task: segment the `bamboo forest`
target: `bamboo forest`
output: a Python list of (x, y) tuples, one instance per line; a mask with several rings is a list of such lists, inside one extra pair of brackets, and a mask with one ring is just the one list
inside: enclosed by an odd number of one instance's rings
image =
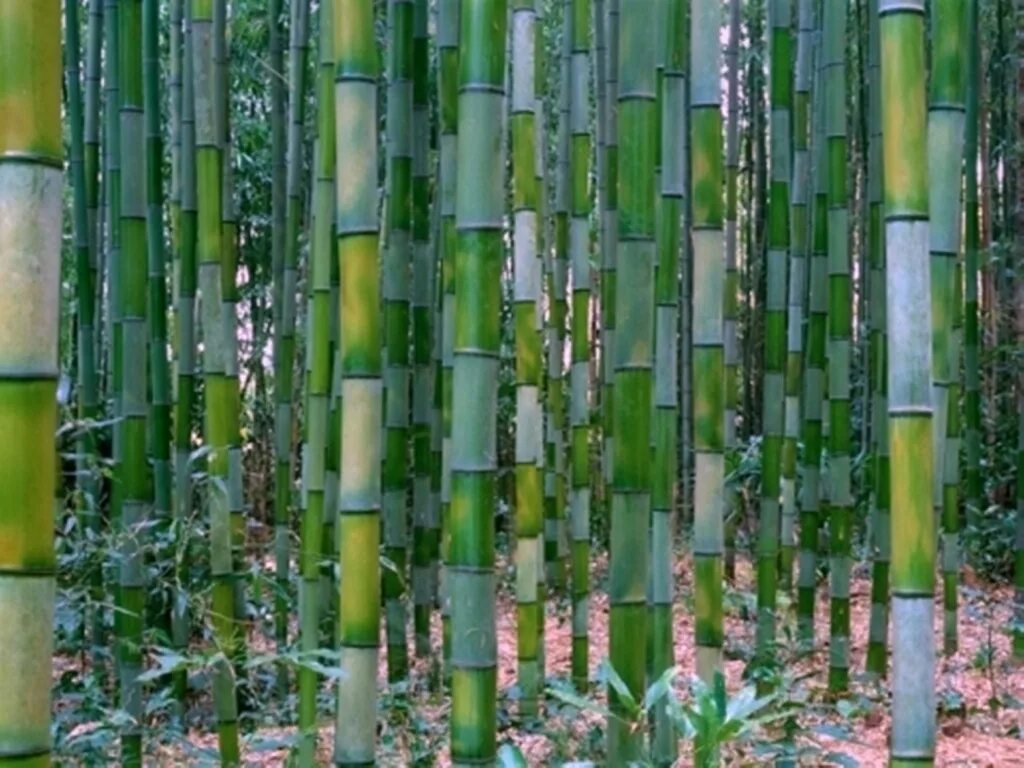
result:
[(59, 766), (739, 766), (1024, 766), (1024, 0), (0, 0), (0, 768)]

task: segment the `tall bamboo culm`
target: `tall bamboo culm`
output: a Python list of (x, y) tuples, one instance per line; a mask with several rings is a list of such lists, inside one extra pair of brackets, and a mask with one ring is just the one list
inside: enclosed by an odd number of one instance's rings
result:
[[(821, 468), (824, 428), (824, 399), (828, 305), (827, 264), (827, 236), (826, 157), (823, 126), (824, 104), (822, 69), (822, 45), (813, 45), (812, 67), (814, 71), (811, 108), (811, 157), (812, 201), (810, 230), (811, 236), (808, 276), (808, 320), (803, 377), (803, 410), (802, 437), (804, 445), (803, 481), (800, 498), (801, 516), (797, 611), (800, 640), (807, 646), (813, 645), (820, 521), (823, 501)], [(820, 38), (822, 20), (819, 2), (815, 22), (815, 38)]]
[(457, 159), (457, 133), (460, 0), (438, 0), (438, 38), (439, 60), (438, 87), (440, 147), (439, 174), (440, 235), (438, 239), (438, 256), (441, 287), (441, 323), (442, 457), (440, 503), (441, 524), (439, 590), (442, 625), (442, 650), (446, 680), (449, 675), (451, 642), (450, 625), (451, 604), (447, 587), (451, 527), (452, 393), (455, 317), (455, 198)]
[(339, 585), (339, 666), (344, 674), (339, 680), (334, 755), (337, 766), (373, 764), (375, 752), (378, 656), (380, 613), (380, 548), (382, 384), (380, 273), (376, 143), (377, 119), (377, 67), (373, 0), (334, 0), (333, 17), (335, 67), (336, 197), (337, 254), (342, 290), (340, 305), (341, 323), (342, 424), (338, 532), (340, 565), (345, 575)]
[[(647, 14), (628, 4), (619, 19), (618, 117), (623, 137), (617, 157), (619, 186), (618, 233), (616, 275), (615, 392), (613, 420), (616, 443), (610, 523), (611, 532), (609, 589), (610, 617), (609, 651), (611, 664), (637, 701), (644, 691), (647, 622), (648, 538), (651, 498), (650, 436), (652, 411), (654, 318), (655, 190), (654, 178), (657, 120), (654, 59), (655, 47), (648, 38)], [(616, 718), (608, 719), (608, 755), (611, 763), (622, 764), (639, 757), (641, 736)], [(622, 713), (624, 704), (612, 686), (607, 693), (612, 713)]]
[[(174, 451), (175, 459), (174, 512), (176, 531), (182, 532), (193, 509), (193, 493), (190, 456), (192, 448), (193, 414), (196, 395), (196, 335), (195, 326), (197, 270), (196, 144), (192, 15), (186, 12), (183, 19), (182, 86), (180, 174), (181, 184), (181, 209), (179, 221), (179, 252), (176, 270), (177, 291), (175, 312), (176, 382), (174, 397)], [(177, 649), (184, 649), (188, 642), (188, 625), (187, 602), (183, 587), (178, 587), (171, 620), (172, 645)], [(173, 687), (175, 698), (183, 703), (187, 690), (187, 669), (173, 672)], [(187, 536), (176, 538), (176, 546), (183, 548), (188, 546)], [(183, 572), (178, 574), (177, 584), (182, 583)], [(178, 561), (183, 569), (187, 558)]]
[(413, 80), (412, 149), (412, 265), (411, 308), (413, 371), (412, 415), (413, 493), (411, 578), (414, 608), (415, 654), (423, 659), (430, 656), (430, 618), (437, 591), (436, 551), (439, 522), (431, 498), (432, 457), (431, 444), (431, 425), (433, 394), (431, 363), (432, 343), (434, 330), (432, 303), (435, 269), (430, 254), (430, 170), (429, 155), (430, 119), (428, 81), (429, 77), (428, 0), (415, 0), (413, 15), (412, 66)]
[(887, 403), (886, 283), (883, 202), (880, 55), (878, 0), (870, 0), (868, 5), (869, 21), (868, 65), (869, 83), (868, 214), (868, 245), (871, 269), (869, 299), (871, 304), (870, 355), (872, 363), (869, 374), (875, 382), (872, 403), (872, 435), (874, 455), (874, 477), (872, 501), (871, 547), (872, 567), (871, 605), (866, 671), (876, 677), (886, 677), (888, 668), (889, 566), (890, 559), (889, 468), (889, 449)]
[(412, 209), (412, 38), (413, 3), (409, 0), (388, 0), (389, 48), (386, 137), (387, 141), (387, 232), (382, 275), (382, 296), (384, 301), (385, 395), (385, 439), (383, 473), (383, 528), (385, 553), (392, 563), (383, 573), (389, 681), (403, 679), (408, 673), (404, 587), (406, 576), (406, 544), (408, 536), (406, 517), (406, 499), (408, 491), (409, 413), (409, 306)]
[(294, 385), (296, 300), (303, 195), (302, 152), (304, 144), (305, 91), (309, 4), (308, 0), (296, 0), (291, 3), (288, 84), (287, 141), (286, 192), (283, 251), (279, 300), (281, 308), (275, 333), (274, 379), (275, 383), (275, 492), (274, 503), (276, 591), (275, 602), (275, 634), (279, 649), (287, 645), (287, 626), (288, 610), (293, 469), (292, 459), (294, 406), (292, 401)]
[(981, 114), (979, 100), (982, 83), (981, 43), (978, 39), (979, 11), (976, 0), (969, 0), (969, 7), (965, 141), (964, 304), (964, 434), (965, 459), (964, 480), (966, 521), (968, 526), (976, 526), (980, 519), (983, 489), (980, 465), (981, 451), (980, 324), (978, 280), (982, 243), (979, 197), (979, 160), (983, 169), (986, 162), (984, 155), (979, 159), (979, 135)]
[(823, 83), (825, 148), (827, 167), (828, 245), (828, 367), (829, 437), (828, 446), (830, 513), (829, 523), (830, 593), (829, 689), (844, 690), (848, 686), (850, 634), (850, 583), (852, 520), (850, 420), (851, 302), (852, 292), (848, 243), (846, 104), (846, 82), (845, 47), (847, 8), (842, 0), (825, 0), (823, 27)]
[(537, 126), (536, 114), (538, 105), (536, 45), (538, 41), (537, 17), (534, 0), (517, 0), (512, 13), (512, 87), (511, 122), (513, 167), (514, 284), (517, 403), (515, 456), (516, 490), (516, 553), (518, 682), (521, 690), (520, 711), (526, 718), (538, 715), (538, 695), (541, 683), (538, 654), (544, 606), (537, 593), (543, 567), (543, 516), (542, 477), (539, 465), (543, 448), (543, 421), (539, 397), (539, 387), (543, 354), (540, 335), (541, 313), (540, 295), (542, 262), (539, 256), (537, 202), (541, 189), (538, 183)]
[[(448, 585), (451, 601), (451, 657), (452, 679), (451, 756), (454, 765), (489, 763), (496, 759), (496, 721), (497, 663), (493, 520), (496, 497), (496, 449), (497, 375), (499, 366), (501, 273), (504, 254), (502, 226), (504, 206), (503, 119), (507, 9), (506, 0), (461, 0), (458, 117), (458, 155), (455, 200), (456, 231), (453, 402), (460, 404), (452, 415), (452, 498)], [(479, 174), (479, 168), (496, 169), (492, 174)]]
[(935, 718), (933, 608), (935, 553), (935, 521), (929, 498), (932, 489), (931, 322), (928, 251), (927, 119), (925, 105), (924, 3), (901, 0), (879, 0), (881, 50), (883, 163), (886, 234), (889, 428), (891, 473), (893, 713), (891, 764), (896, 767), (933, 763), (935, 740)]
[(0, 121), (0, 262), (4, 278), (0, 283), (0, 428), (5, 436), (0, 452), (0, 539), (5, 543), (0, 554), (0, 676), (8, 693), (0, 703), (0, 725), (5, 765), (50, 765), (50, 699), (56, 564), (53, 546), (58, 357), (63, 148), (61, 126), (61, 9), (58, 0), (11, 2), (0, 5), (0, 100), (20, 119)]
[[(729, 471), (734, 467), (738, 447), (736, 419), (740, 400), (739, 355), (737, 321), (739, 316), (738, 227), (739, 125), (739, 64), (738, 59), (741, 28), (740, 22), (741, 12), (739, 0), (729, 0), (729, 35), (725, 53), (727, 90), (726, 160), (725, 259), (725, 293), (723, 307), (725, 394), (724, 450)], [(735, 536), (738, 525), (740, 496), (735, 484), (730, 483), (724, 489), (724, 505), (723, 509), (725, 558), (724, 571), (726, 578), (732, 580), (735, 575)]]
[[(678, 495), (678, 383), (679, 259), (685, 189), (686, 72), (687, 61), (685, 5), (683, 0), (668, 0), (664, 7), (664, 62), (659, 119), (661, 135), (660, 179), (655, 278), (655, 326), (654, 418), (651, 426), (652, 458), (649, 598), (651, 605), (648, 630), (652, 681), (658, 679), (675, 664), (673, 635), (675, 511)], [(658, 708), (654, 724), (653, 749), (658, 765), (672, 765), (676, 756), (676, 733), (665, 708)]]
[[(98, 417), (98, 381), (96, 363), (96, 211), (98, 188), (98, 146), (86, 138), (98, 138), (97, 127), (99, 82), (89, 76), (98, 77), (98, 61), (93, 61), (93, 52), (99, 49), (99, 22), (91, 11), (96, 2), (90, 5), (86, 58), (86, 99), (83, 105), (80, 54), (79, 3), (65, 2), (65, 65), (67, 77), (67, 111), (71, 137), (69, 169), (73, 191), (73, 228), (76, 280), (78, 367), (77, 417), (80, 423), (76, 444), (76, 507), (82, 524), (95, 535), (99, 533), (100, 500), (98, 494), (95, 429), (88, 423)], [(86, 620), (96, 663), (102, 663), (99, 658), (103, 630), (98, 630), (100, 611), (93, 607)]]
[(117, 606), (118, 645), (117, 654), (120, 683), (120, 705), (132, 719), (122, 730), (122, 764), (142, 765), (142, 685), (137, 679), (142, 670), (142, 654), (145, 595), (143, 549), (150, 511), (150, 492), (146, 450), (147, 414), (147, 385), (145, 360), (147, 352), (146, 274), (147, 267), (143, 82), (142, 7), (140, 0), (121, 0), (119, 11), (120, 31), (120, 131), (121, 135), (120, 214), (121, 245), (119, 271), (119, 301), (122, 347), (121, 377), (121, 417), (119, 423), (121, 460), (115, 481), (120, 487), (121, 501), (119, 537), (119, 586)]
[(601, 213), (603, 228), (606, 234), (601, 257), (600, 298), (601, 303), (603, 360), (601, 380), (602, 436), (602, 463), (600, 479), (604, 486), (603, 498), (607, 509), (613, 496), (614, 434), (615, 328), (616, 278), (616, 259), (618, 236), (618, 67), (619, 58), (618, 41), (619, 0), (607, 0), (607, 15), (603, 22), (606, 28), (605, 103), (603, 116), (605, 127), (604, 150), (607, 179), (605, 183), (606, 195)]
[[(944, 606), (944, 651), (948, 656), (957, 650), (957, 589), (959, 562), (959, 510), (957, 504), (959, 437), (959, 386), (960, 350), (956, 301), (961, 294), (958, 284), (961, 229), (961, 180), (966, 88), (967, 3), (962, 0), (935, 0), (930, 17), (932, 61), (929, 94), (928, 125), (929, 240), (932, 325), (933, 501), (936, 516), (942, 523), (942, 563)], [(950, 420), (956, 433), (949, 432)]]
[(723, 632), (722, 595), (724, 533), (722, 501), (724, 480), (724, 411), (725, 383), (723, 321), (725, 263), (722, 231), (724, 207), (721, 192), (723, 165), (720, 90), (721, 48), (718, 35), (708, 31), (719, 30), (721, 6), (716, 0), (692, 0), (690, 23), (690, 148), (693, 267), (692, 361), (694, 402), (693, 407), (695, 467), (694, 518), (695, 620), (698, 675), (708, 684), (721, 672)]
[(222, 161), (218, 130), (218, 101), (222, 98), (215, 69), (215, 3), (224, 0), (191, 0), (195, 93), (198, 283), (203, 341), (203, 370), (205, 397), (204, 434), (209, 451), (207, 461), (209, 476), (207, 497), (210, 525), (211, 569), (213, 584), (211, 621), (218, 650), (224, 655), (215, 664), (212, 678), (221, 758), (226, 765), (237, 765), (240, 760), (235, 680), (230, 660), (235, 658), (237, 638), (234, 617), (235, 605), (229, 494), (229, 459), (230, 421), (228, 412), (238, 395), (231, 392), (232, 379), (228, 375), (228, 342), (223, 338), (226, 326), (223, 316), (222, 291)]
[(800, 424), (800, 391), (802, 379), (804, 321), (804, 308), (807, 298), (806, 291), (809, 232), (809, 174), (811, 63), (811, 51), (813, 28), (813, 0), (798, 0), (796, 41), (791, 120), (792, 154), (789, 227), (790, 259), (787, 293), (787, 325), (785, 387), (786, 396), (782, 456), (782, 511), (780, 533), (780, 586), (788, 592), (793, 590), (793, 570), (797, 549), (797, 467)]
[(792, 48), (790, 26), (790, 3), (786, 0), (769, 0), (770, 31), (769, 35), (770, 55), (769, 77), (771, 177), (769, 186), (767, 272), (764, 318), (763, 426), (761, 496), (757, 551), (757, 649), (762, 663), (769, 663), (775, 654), (776, 609), (780, 531), (780, 481), (785, 409), (786, 323), (786, 279), (789, 255), (789, 215), (791, 91)]
[[(157, 0), (143, 0), (142, 10), (143, 86), (145, 137), (145, 183), (147, 262), (147, 307), (149, 378), (148, 433), (150, 466), (153, 523), (165, 534), (169, 529), (172, 501), (171, 444), (171, 377), (168, 358), (167, 295), (164, 217), (162, 116), (162, 93), (160, 81), (160, 18)], [(160, 606), (160, 626), (169, 630), (174, 607), (169, 600)], [(164, 557), (173, 557), (173, 552), (163, 548)]]
[[(89, 352), (79, 348), (79, 372), (81, 379), (79, 397), (81, 418), (95, 418), (99, 411), (102, 387), (101, 369), (102, 307), (98, 287), (101, 281), (100, 266), (103, 227), (100, 212), (101, 198), (100, 179), (100, 118), (103, 0), (89, 0), (85, 68), (84, 135), (84, 161), (88, 240), (93, 325)], [(102, 523), (99, 503), (101, 484), (94, 467), (89, 465), (98, 459), (97, 433), (83, 431), (83, 443), (78, 448), (82, 460), (78, 479), (85, 511), (85, 526), (95, 535), (99, 535)], [(90, 654), (96, 669), (102, 673), (106, 647), (106, 629), (103, 617), (103, 576), (101, 567), (94, 567), (90, 574), (90, 593), (96, 605), (89, 618)], [(86, 372), (91, 365), (86, 357), (90, 357), (94, 380), (90, 394)], [(85, 339), (89, 330), (87, 322), (85, 327), (79, 327), (80, 338)], [(83, 309), (83, 320), (89, 312)]]
[[(324, 602), (321, 563), (325, 547), (334, 548), (323, 541), (325, 517), (334, 515), (335, 510), (325, 507), (327, 470), (328, 431), (333, 424), (329, 417), (331, 388), (332, 264), (335, 209), (334, 166), (335, 159), (333, 21), (331, 3), (323, 3), (319, 9), (318, 64), (316, 82), (316, 147), (313, 170), (315, 178), (307, 318), (306, 382), (307, 392), (305, 428), (307, 437), (304, 458), (305, 503), (301, 527), (299, 613), (300, 651), (310, 663), (320, 646), (321, 608)], [(317, 703), (318, 674), (312, 666), (303, 665), (298, 668), (298, 723), (299, 727), (298, 764), (304, 768), (313, 766), (317, 729)]]
[(570, 396), (570, 421), (571, 493), (570, 504), (572, 621), (571, 677), (577, 690), (586, 691), (588, 678), (589, 636), (589, 584), (591, 491), (590, 486), (590, 368), (591, 348), (590, 339), (591, 257), (590, 216), (591, 212), (590, 177), (592, 152), (589, 109), (591, 4), (590, 0), (569, 0), (566, 4), (567, 33), (571, 40), (569, 112), (570, 149), (569, 230), (569, 255), (572, 273), (572, 305)]

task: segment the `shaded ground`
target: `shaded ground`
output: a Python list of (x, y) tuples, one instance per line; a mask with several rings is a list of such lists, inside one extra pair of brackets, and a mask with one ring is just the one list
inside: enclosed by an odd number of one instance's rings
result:
[[(943, 766), (1024, 766), (1024, 677), (1024, 668), (1010, 665), (1010, 645), (1007, 633), (1013, 598), (1008, 588), (977, 585), (967, 572), (961, 592), (960, 651), (950, 658), (940, 658), (936, 676), (940, 710), (937, 764)], [(827, 582), (820, 584), (816, 618), (817, 652), (799, 657), (785, 646), (793, 631), (792, 605), (781, 605), (780, 635), (785, 699), (797, 706), (795, 746), (802, 752), (798, 764), (885, 766), (890, 725), (887, 688), (862, 676), (868, 628), (870, 584), (864, 567), (855, 569), (851, 591), (852, 615), (851, 691), (838, 699), (826, 694), (827, 646), (819, 642), (828, 636)], [(516, 717), (515, 686), (516, 665), (515, 602), (505, 577), (499, 596), (499, 684), (502, 694), (499, 710), (499, 743), (515, 743), (533, 765), (556, 765), (569, 760), (603, 760), (603, 725), (601, 716), (549, 700), (542, 724), (519, 724)], [(382, 766), (447, 766), (447, 702), (427, 688), (428, 672), (435, 659), (416, 659), (408, 691), (384, 691), (379, 740)], [(726, 676), (730, 693), (740, 690), (753, 642), (753, 578), (748, 561), (737, 562), (737, 582), (726, 597)], [(193, 705), (211, 729), (191, 728), (183, 742), (152, 746), (152, 765), (214, 765), (216, 741), (208, 698), (201, 695)], [(686, 559), (677, 564), (677, 597), (674, 620), (676, 659), (685, 676), (692, 674), (694, 657), (691, 570)], [(567, 678), (572, 646), (567, 603), (549, 604), (546, 625), (546, 661), (549, 678)], [(247, 736), (246, 765), (284, 765), (295, 728), (258, 727)], [(727, 765), (762, 765), (783, 739), (780, 727), (756, 732), (748, 742), (734, 745), (726, 754)], [(607, 601), (604, 593), (594, 593), (591, 610), (591, 678), (607, 654)], [(330, 764), (333, 723), (330, 690), (325, 683), (318, 753), (320, 764)], [(606, 570), (606, 559), (595, 560), (594, 583), (600, 586)], [(262, 635), (252, 637), (253, 654), (271, 651)], [(936, 605), (936, 637), (941, 637), (941, 605)], [(286, 717), (268, 706), (266, 721)], [(64, 673), (76, 663), (63, 658), (57, 666)], [(435, 647), (440, 648), (440, 626), (434, 621)], [(602, 702), (603, 693), (595, 684), (590, 696)], [(679, 764), (690, 764), (684, 743)], [(679, 681), (679, 696), (687, 697), (685, 680)], [(385, 679), (382, 653), (381, 685)]]

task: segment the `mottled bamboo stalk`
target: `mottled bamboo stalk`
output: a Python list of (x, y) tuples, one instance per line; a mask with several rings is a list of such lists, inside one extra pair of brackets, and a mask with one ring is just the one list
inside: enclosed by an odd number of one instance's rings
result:
[(5, 438), (0, 447), (0, 578), (0, 676), (7, 694), (0, 701), (0, 762), (10, 766), (50, 765), (50, 700), (56, 565), (53, 542), (54, 520), (56, 401), (58, 366), (63, 145), (61, 127), (61, 14), (58, 0), (8, 2), (0, 8), (0, 98), (9, 112), (0, 125), (0, 271), (0, 425)]
[(934, 759), (935, 719), (933, 608), (935, 556), (935, 521), (929, 498), (932, 489), (931, 312), (929, 296), (927, 123), (925, 103), (924, 3), (901, 0), (879, 0), (881, 58), (884, 185), (886, 229), (889, 428), (891, 459), (893, 681), (891, 766), (931, 765)]

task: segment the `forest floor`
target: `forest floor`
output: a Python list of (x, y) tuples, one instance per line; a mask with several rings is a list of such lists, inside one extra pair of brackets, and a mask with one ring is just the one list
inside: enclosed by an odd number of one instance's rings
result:
[[(781, 643), (782, 683), (778, 701), (791, 711), (790, 740), (777, 725), (755, 727), (747, 737), (727, 747), (724, 762), (729, 765), (765, 765), (787, 747), (799, 766), (886, 766), (890, 723), (887, 685), (869, 680), (863, 673), (870, 609), (870, 579), (863, 563), (854, 569), (851, 587), (852, 630), (850, 691), (840, 697), (827, 693), (828, 649), (820, 640), (828, 637), (828, 580), (819, 586), (815, 627), (818, 651), (800, 654)], [(1011, 663), (1009, 627), (1013, 593), (1008, 587), (977, 583), (968, 569), (961, 586), (960, 651), (949, 657), (939, 657), (935, 681), (939, 704), (937, 766), (1024, 766), (1024, 668)], [(498, 611), (499, 744), (515, 743), (532, 766), (556, 766), (571, 761), (603, 760), (603, 717), (596, 712), (579, 710), (548, 696), (541, 722), (518, 723), (515, 681), (517, 664), (515, 610), (511, 568), (502, 561)], [(447, 747), (449, 703), (427, 685), (438, 658), (414, 659), (411, 680), (400, 689), (386, 687), (386, 663), (381, 652), (380, 766), (450, 766)], [(725, 674), (730, 695), (740, 691), (754, 644), (754, 580), (749, 560), (738, 556), (735, 583), (728, 588), (725, 603)], [(150, 744), (148, 765), (215, 765), (216, 741), (209, 697), (200, 691), (192, 703), (193, 723), (208, 723), (208, 728), (190, 727), (188, 733)], [(247, 766), (285, 766), (289, 746), (295, 742), (295, 729), (270, 724), (289, 720), (287, 712), (261, 700), (244, 746)], [(675, 686), (684, 702), (695, 663), (691, 571), (688, 557), (677, 561), (674, 621), (675, 656), (681, 672)], [(571, 628), (568, 605), (564, 599), (548, 603), (545, 643), (548, 681), (567, 680), (570, 666)], [(603, 586), (608, 560), (594, 558), (590, 626), (591, 681), (608, 652), (608, 608)], [(331, 764), (333, 687), (323, 684), (317, 758), (321, 765)], [(786, 601), (780, 608), (780, 637), (793, 636), (795, 606)], [(253, 632), (250, 648), (254, 655), (274, 652), (263, 632)], [(78, 666), (72, 657), (58, 659), (56, 676)], [(604, 703), (602, 687), (593, 682), (589, 695), (596, 706)], [(681, 743), (680, 766), (691, 763), (688, 743)], [(935, 637), (941, 638), (941, 604), (937, 601)], [(76, 760), (75, 754), (57, 754), (68, 764), (96, 764)], [(440, 626), (435, 616), (434, 648), (440, 649)], [(294, 713), (294, 695), (287, 709)], [(201, 690), (202, 679), (192, 685)]]

